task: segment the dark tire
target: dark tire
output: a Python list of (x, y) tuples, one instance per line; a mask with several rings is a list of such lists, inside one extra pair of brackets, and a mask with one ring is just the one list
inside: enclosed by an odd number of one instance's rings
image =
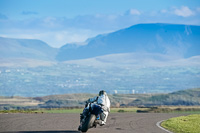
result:
[(88, 129), (93, 127), (94, 122), (96, 118), (96, 116), (92, 114), (87, 118), (86, 119), (86, 120), (82, 125), (81, 131), (83, 132), (87, 132)]

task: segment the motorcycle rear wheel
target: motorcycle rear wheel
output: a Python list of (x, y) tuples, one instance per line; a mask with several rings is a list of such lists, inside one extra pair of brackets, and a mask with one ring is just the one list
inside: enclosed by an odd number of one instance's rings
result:
[(81, 131), (83, 132), (87, 132), (88, 129), (93, 127), (94, 122), (96, 118), (96, 116), (92, 114), (87, 118), (86, 119), (85, 121), (82, 125)]

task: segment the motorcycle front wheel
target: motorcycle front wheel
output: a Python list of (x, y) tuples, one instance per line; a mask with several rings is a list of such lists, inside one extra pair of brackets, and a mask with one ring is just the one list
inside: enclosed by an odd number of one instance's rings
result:
[(88, 129), (93, 127), (94, 122), (96, 118), (96, 116), (92, 114), (90, 116), (89, 114), (89, 118), (88, 116), (85, 121), (82, 125), (81, 131), (83, 132), (87, 132)]

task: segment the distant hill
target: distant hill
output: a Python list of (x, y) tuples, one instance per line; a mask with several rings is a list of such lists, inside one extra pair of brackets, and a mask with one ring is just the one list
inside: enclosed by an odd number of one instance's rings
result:
[(152, 53), (169, 55), (175, 57), (181, 57), (186, 58), (198, 55), (200, 55), (200, 44), (199, 46), (200, 38), (200, 26), (185, 25), (171, 24), (161, 24), (140, 24), (132, 26), (128, 28), (124, 29), (112, 33), (96, 36), (98, 37), (91, 38), (87, 40), (87, 45), (79, 46), (75, 44), (67, 44), (60, 48), (58, 53), (56, 59), (60, 61), (73, 60), (90, 58), (98, 56), (106, 55), (110, 54), (129, 53), (137, 52), (140, 53)]
[[(191, 106), (200, 105), (200, 88), (196, 88), (198, 89), (188, 89), (166, 94), (118, 94), (108, 95), (111, 100), (111, 105), (114, 106), (119, 106), (117, 105), (124, 106), (159, 106), (163, 105), (174, 106)], [(40, 102), (46, 102), (43, 104), (39, 106), (43, 107), (57, 107), (61, 106), (62, 107), (77, 106), (83, 106), (88, 98), (94, 97), (96, 95), (94, 94), (68, 94), (64, 95), (55, 95), (43, 97), (38, 98), (39, 100), (40, 98)], [(34, 99), (38, 99), (36, 98), (34, 98)]]
[(58, 49), (50, 47), (49, 45), (44, 42), (39, 40), (27, 39), (18, 39), (6, 38), (0, 37), (0, 58), (7, 59), (12, 58), (16, 58), (33, 59), (49, 61), (56, 60), (54, 59)]
[(157, 106), (164, 105), (175, 106), (180, 105), (189, 106), (200, 105), (200, 88), (196, 88), (198, 89), (191, 89), (183, 90), (167, 94), (152, 95), (151, 97), (147, 98), (140, 98), (133, 101), (128, 104), (130, 106), (138, 106), (142, 105), (147, 106)]
[[(141, 107), (164, 106), (162, 105), (169, 106), (199, 106), (200, 104), (200, 88), (196, 88), (198, 89), (191, 89), (183, 90), (171, 93), (161, 94), (115, 94), (109, 95), (110, 101), (111, 99), (111, 106), (113, 107), (136, 106)], [(19, 108), (53, 108), (74, 107), (82, 107), (85, 105), (85, 101), (89, 98), (91, 98), (97, 95), (98, 94), (94, 94), (78, 93), (77, 94), (73, 94), (53, 95), (41, 97), (25, 97), (27, 98), (19, 97), (1, 97), (0, 95), (0, 110), (4, 109), (4, 108), (8, 109)]]

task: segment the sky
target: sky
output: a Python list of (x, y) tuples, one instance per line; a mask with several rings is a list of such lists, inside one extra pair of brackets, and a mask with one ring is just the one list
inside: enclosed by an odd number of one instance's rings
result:
[(38, 39), (43, 41), (50, 45), (50, 46), (58, 48), (68, 43), (76, 43), (83, 45), (85, 41), (89, 38), (97, 36), (99, 34), (103, 34), (112, 32), (138, 24), (143, 23), (162, 23), (179, 24), (196, 25), (200, 25), (200, 0), (0, 0), (0, 37), (16, 38), (25, 39)]

